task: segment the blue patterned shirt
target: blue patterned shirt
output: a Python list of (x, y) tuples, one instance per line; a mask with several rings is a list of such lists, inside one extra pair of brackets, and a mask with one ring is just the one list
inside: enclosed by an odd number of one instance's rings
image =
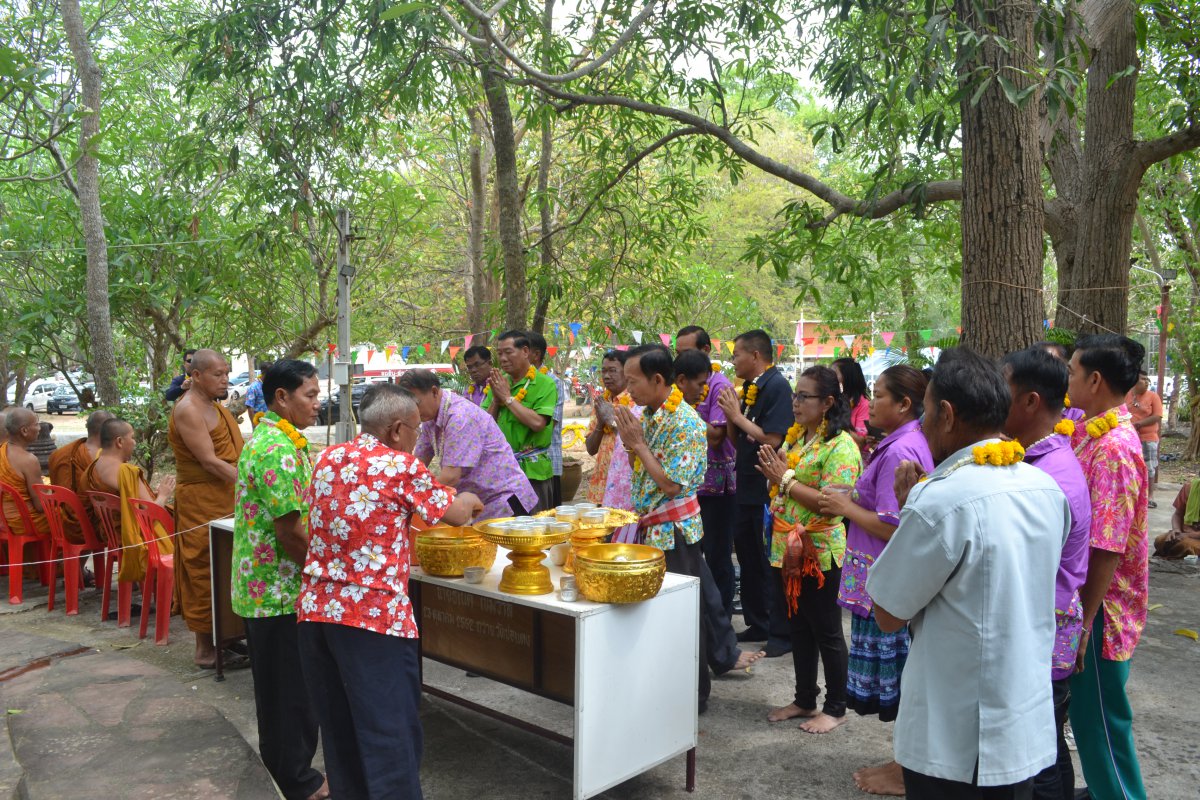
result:
[[(690, 405), (682, 402), (674, 413), (661, 406), (652, 416), (642, 418), (643, 431), (648, 447), (670, 480), (680, 485), (681, 489), (675, 499), (695, 495), (704, 481), (707, 465), (707, 441), (705, 424)], [(677, 528), (687, 544), (693, 544), (703, 537), (702, 517), (698, 514), (682, 522), (670, 522), (648, 527), (643, 532), (643, 543), (665, 550), (674, 549)], [(635, 512), (644, 516), (670, 500), (662, 491), (643, 466), (634, 470), (632, 481), (632, 499)]]

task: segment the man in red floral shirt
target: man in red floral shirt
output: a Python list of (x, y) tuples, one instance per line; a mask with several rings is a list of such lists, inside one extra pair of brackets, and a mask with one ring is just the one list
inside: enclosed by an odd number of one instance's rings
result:
[(414, 512), (431, 524), (465, 525), (483, 509), (478, 496), (439, 484), (411, 452), (417, 440), (419, 414), (413, 395), (393, 384), (378, 384), (365, 393), (358, 412), (363, 433), (352, 441), (325, 449), (317, 461), (308, 493), (310, 540), (299, 601), (299, 635), (304, 674), (320, 722), (326, 770), (332, 796), (347, 798), (420, 799), (419, 766), (422, 753), (422, 732), (418, 716), (420, 690), (418, 632), (407, 592), (410, 562), (409, 527)]

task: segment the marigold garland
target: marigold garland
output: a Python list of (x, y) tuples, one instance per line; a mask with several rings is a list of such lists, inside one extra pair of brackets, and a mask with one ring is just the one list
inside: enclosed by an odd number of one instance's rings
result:
[(1115, 411), (1111, 410), (1102, 415), (1087, 422), (1085, 426), (1086, 431), (1089, 437), (1093, 439), (1098, 439), (1110, 430), (1115, 429), (1119, 424), (1119, 418)]
[[(304, 451), (308, 446), (308, 441), (296, 428), (292, 423), (281, 417), (276, 421), (268, 418), (265, 420), (268, 424), (272, 424), (280, 431), (286, 435), (298, 451)], [(266, 417), (260, 413), (261, 417)]]
[(743, 401), (747, 409), (748, 409), (754, 406), (756, 402), (758, 391), (758, 387), (756, 383), (750, 382), (746, 382), (743, 386), (744, 390), (743, 395)]
[(610, 390), (605, 389), (603, 393), (603, 399), (607, 402), (614, 403), (615, 405), (629, 407), (631, 403), (630, 397), (624, 393), (619, 394), (614, 400)]
[[(794, 423), (785, 434), (783, 449), (789, 450), (805, 435), (806, 427), (798, 423)], [(786, 459), (787, 467), (792, 471), (798, 466), (804, 447), (795, 452), (789, 452)], [(823, 420), (812, 440), (818, 442), (825, 440), (827, 429), (827, 421)], [(769, 497), (772, 501), (778, 496), (781, 485), (772, 485), (769, 490)]]
[(1064, 405), (1067, 409), (1071, 407), (1071, 403), (1070, 399), (1069, 394), (1064, 394)]
[[(521, 404), (527, 395), (528, 383), (520, 389), (514, 397), (515, 401)], [(537, 369), (531, 365), (528, 370), (525, 376), (525, 381), (533, 381), (536, 377), (538, 373)]]
[(265, 412), (255, 412), (252, 416), (252, 425), (256, 427), (265, 416)]
[(549, 374), (549, 370), (548, 367), (543, 365), (543, 366), (539, 368), (540, 373), (544, 375), (545, 375)]
[(707, 383), (703, 386), (701, 395), (699, 399), (698, 403), (703, 403), (707, 398), (709, 394), (710, 388), (709, 384)]
[[(662, 407), (667, 413), (674, 413), (678, 408), (683, 399), (682, 393), (677, 386), (673, 386), (670, 394)], [(632, 464), (632, 467), (635, 472), (641, 472), (643, 466), (640, 457), (634, 456)], [(643, 413), (648, 418), (654, 414), (647, 407)]]
[(1008, 466), (1022, 461), (1025, 454), (1024, 448), (1017, 441), (998, 441), (972, 448), (972, 455), (975, 463), (979, 465)]
[(1072, 420), (1064, 418), (1057, 423), (1054, 428), (1055, 433), (1069, 437), (1073, 436), (1075, 432), (1075, 424)]

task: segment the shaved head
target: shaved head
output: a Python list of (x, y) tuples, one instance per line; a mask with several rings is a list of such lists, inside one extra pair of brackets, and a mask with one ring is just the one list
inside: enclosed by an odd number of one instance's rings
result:
[(5, 426), (7, 431), (11, 436), (15, 436), (25, 427), (31, 424), (37, 423), (38, 419), (37, 415), (33, 412), (27, 409), (20, 407), (15, 407), (6, 412)]
[(224, 363), (224, 358), (221, 354), (214, 350), (208, 349), (200, 349), (193, 352), (191, 364), (191, 374), (213, 368), (218, 365)]
[(104, 421), (101, 426), (100, 437), (100, 444), (103, 449), (110, 449), (118, 438), (129, 435), (133, 432), (132, 426), (124, 420), (110, 415), (110, 418)]
[(111, 412), (103, 410), (98, 410), (91, 413), (87, 418), (86, 425), (86, 429), (88, 437), (93, 439), (100, 436), (103, 423), (115, 417)]

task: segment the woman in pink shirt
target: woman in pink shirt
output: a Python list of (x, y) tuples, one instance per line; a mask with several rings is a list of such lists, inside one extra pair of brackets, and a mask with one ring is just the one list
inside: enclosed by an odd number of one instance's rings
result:
[(848, 399), (851, 410), (851, 427), (847, 432), (856, 442), (864, 456), (868, 453), (867, 440), (867, 427), (870, 415), (870, 405), (865, 378), (860, 365), (853, 358), (839, 358), (830, 365), (838, 375), (843, 395)]

